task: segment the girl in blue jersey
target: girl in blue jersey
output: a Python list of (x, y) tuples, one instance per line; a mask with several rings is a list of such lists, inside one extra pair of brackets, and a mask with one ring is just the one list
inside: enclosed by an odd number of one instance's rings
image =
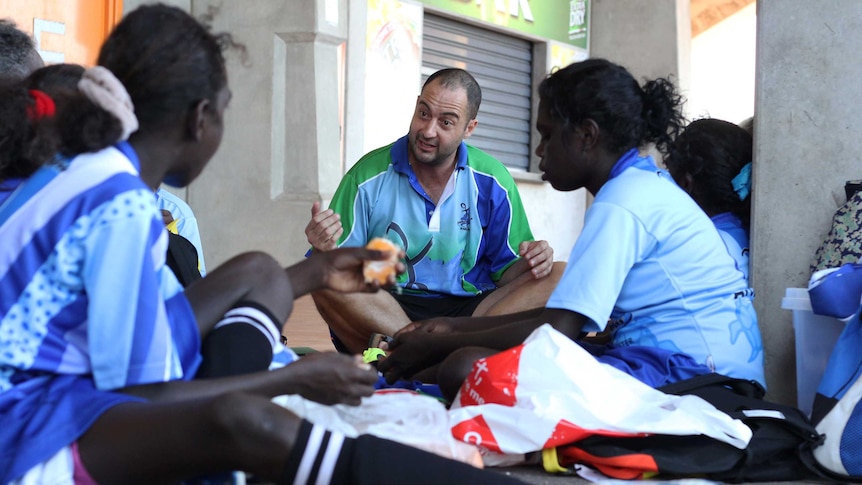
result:
[(508, 479), (369, 435), (352, 439), (310, 424), (270, 401), (276, 395), (297, 394), (322, 403), (356, 404), (372, 392), (377, 373), (349, 356), (324, 352), (279, 369), (218, 378), (201, 378), (203, 344), (216, 333), (245, 326), (246, 353), (257, 353), (262, 340), (265, 370), (295, 297), (323, 287), (339, 291), (377, 291), (378, 285), (363, 282), (362, 260), (387, 258), (387, 254), (358, 248), (330, 251), (285, 268), (262, 252), (239, 255), (184, 290), (165, 264), (167, 235), (151, 188), (164, 181), (184, 186), (196, 178), (221, 143), (224, 112), (230, 97), (222, 49), (231, 37), (214, 35), (184, 11), (159, 4), (135, 9), (118, 24), (101, 49), (97, 67), (86, 72), (77, 92), (50, 95), (18, 85), (0, 86), (0, 319), (0, 483), (165, 483), (241, 469), (272, 483), (446, 483), (483, 483)]
[(751, 165), (753, 157), (753, 141), (750, 133), (738, 125), (717, 119), (699, 119), (689, 124), (675, 140), (664, 162), (676, 182), (691, 196), (713, 221), (740, 271), (749, 279), (749, 244)]
[(704, 373), (715, 372), (763, 383), (762, 346), (749, 288), (708, 217), (665, 171), (658, 169), (651, 157), (639, 154), (639, 149), (651, 143), (664, 152), (682, 124), (681, 99), (667, 79), (652, 80), (641, 86), (624, 68), (602, 59), (590, 59), (554, 72), (539, 85), (540, 102), (536, 126), (542, 140), (536, 150), (544, 179), (563, 192), (585, 188), (596, 198), (586, 213), (584, 229), (574, 245), (565, 273), (545, 307), (512, 315), (466, 319), (437, 319), (410, 324), (388, 346), (391, 353), (378, 367), (391, 381), (439, 364), (437, 378), (445, 395), (454, 396), (475, 360), (519, 344), (535, 329), (546, 322), (574, 340), (588, 332), (609, 331), (610, 343), (605, 346), (586, 346), (599, 360), (614, 366), (655, 387)]

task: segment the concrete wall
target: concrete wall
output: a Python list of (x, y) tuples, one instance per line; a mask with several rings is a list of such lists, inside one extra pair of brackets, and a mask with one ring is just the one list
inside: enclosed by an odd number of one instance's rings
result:
[(845, 180), (860, 178), (862, 118), (857, 114), (862, 103), (862, 91), (859, 87), (862, 68), (859, 58), (859, 32), (862, 27), (862, 3), (855, 0), (835, 0), (828, 2), (813, 2), (802, 0), (783, 0), (779, 2), (757, 2), (757, 61), (755, 103), (755, 155), (753, 189), (752, 277), (757, 296), (756, 304), (764, 335), (770, 396), (788, 402), (795, 403), (794, 343), (791, 313), (780, 306), (786, 287), (806, 287), (813, 255), (829, 228), (834, 210), (844, 202), (843, 187)]
[(592, 10), (591, 14), (590, 49), (591, 57), (603, 57), (624, 66), (641, 82), (646, 78), (666, 77), (671, 75), (682, 91), (688, 90), (690, 75), (690, 39), (689, 0), (591, 0)]

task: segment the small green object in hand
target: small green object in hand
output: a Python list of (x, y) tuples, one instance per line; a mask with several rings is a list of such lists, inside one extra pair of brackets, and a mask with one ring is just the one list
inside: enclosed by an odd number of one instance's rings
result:
[(385, 351), (379, 348), (367, 348), (363, 353), (363, 362), (368, 364), (373, 363), (378, 361), (380, 357), (386, 355)]

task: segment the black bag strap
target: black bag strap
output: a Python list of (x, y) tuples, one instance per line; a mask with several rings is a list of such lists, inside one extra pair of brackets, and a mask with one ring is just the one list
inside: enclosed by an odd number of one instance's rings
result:
[(765, 390), (758, 382), (751, 380), (739, 379), (716, 373), (711, 373), (698, 376), (662, 386), (657, 389), (667, 394), (681, 395), (688, 394), (696, 394), (697, 390), (721, 385), (730, 388), (737, 394), (747, 397), (758, 399), (762, 399), (765, 394)]

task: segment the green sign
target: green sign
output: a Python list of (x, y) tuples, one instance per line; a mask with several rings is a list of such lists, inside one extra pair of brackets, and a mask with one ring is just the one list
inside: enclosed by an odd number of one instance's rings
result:
[(588, 49), (589, 0), (422, 0), (423, 4), (460, 15), (488, 22), (499, 26), (542, 37), (570, 44), (584, 49)]

